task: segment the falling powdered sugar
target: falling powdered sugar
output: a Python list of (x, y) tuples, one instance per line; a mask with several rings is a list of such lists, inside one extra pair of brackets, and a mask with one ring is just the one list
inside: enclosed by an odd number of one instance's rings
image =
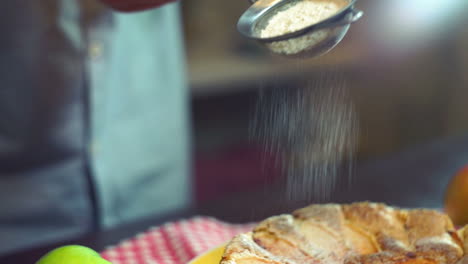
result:
[[(335, 187), (341, 168), (351, 168), (358, 129), (354, 108), (347, 94), (345, 82), (334, 74), (322, 76), (317, 82), (310, 82), (298, 88), (284, 87), (263, 92), (257, 104), (257, 108), (252, 125), (252, 131), (254, 138), (260, 141), (266, 148), (266, 152), (278, 157), (280, 165), (285, 174), (286, 198), (294, 200), (327, 199)], [(351, 173), (347, 173), (350, 177)]]

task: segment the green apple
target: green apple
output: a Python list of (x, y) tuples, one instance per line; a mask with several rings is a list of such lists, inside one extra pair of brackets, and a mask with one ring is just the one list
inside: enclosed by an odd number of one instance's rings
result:
[(36, 262), (36, 264), (111, 264), (110, 262), (104, 259), (95, 251), (87, 247), (76, 245), (67, 245), (55, 249), (49, 252)]

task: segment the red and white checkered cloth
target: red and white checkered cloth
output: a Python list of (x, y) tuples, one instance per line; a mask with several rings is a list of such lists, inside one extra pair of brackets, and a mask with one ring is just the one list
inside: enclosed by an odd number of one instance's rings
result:
[(232, 224), (228, 224), (209, 217), (197, 217), (190, 219), (166, 224), (160, 227), (155, 227), (150, 229), (146, 232), (138, 235), (133, 238), (123, 241), (119, 244), (108, 248), (101, 253), (104, 258), (115, 264), (185, 264), (193, 258), (217, 246), (221, 245), (229, 240), (237, 234), (249, 231), (253, 228), (253, 224), (236, 225)]

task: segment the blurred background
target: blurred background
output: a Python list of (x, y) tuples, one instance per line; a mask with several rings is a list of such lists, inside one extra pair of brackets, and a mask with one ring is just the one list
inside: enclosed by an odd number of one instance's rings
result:
[[(247, 0), (183, 0), (182, 5), (188, 73), (191, 97), (190, 101), (194, 148), (194, 178), (197, 211), (184, 212), (183, 217), (198, 215), (212, 216), (230, 222), (248, 222), (291, 210), (310, 203), (313, 199), (286, 201), (283, 174), (276, 159), (265, 154), (263, 143), (251, 135), (251, 130), (260, 96), (266, 92), (291, 89), (296, 90), (308, 83), (320, 81), (325, 74), (333, 73), (344, 85), (358, 118), (357, 145), (353, 169), (340, 175), (336, 188), (326, 200), (336, 202), (371, 200), (400, 206), (442, 208), (447, 185), (457, 171), (468, 162), (468, 0), (358, 0), (356, 7), (364, 11), (364, 17), (353, 25), (342, 42), (328, 54), (314, 59), (289, 59), (273, 55), (255, 43), (242, 37), (235, 28), (239, 17), (250, 5)], [(151, 220), (98, 234), (85, 242), (99, 248), (116, 243), (119, 239), (131, 237), (145, 228), (161, 223)], [(468, 184), (461, 192), (466, 200), (456, 198), (464, 209), (468, 200)], [(44, 252), (40, 250), (33, 254), (25, 254), (33, 258)], [(29, 231), (21, 230), (27, 238)], [(174, 220), (177, 216), (169, 216), (168, 220)], [(10, 261), (4, 263), (19, 263), (22, 261)], [(468, 180), (468, 168), (464, 175)]]
[(323, 73), (331, 70), (339, 73), (345, 81), (356, 109), (359, 122), (359, 141), (356, 157), (358, 162), (382, 157), (442, 140), (468, 136), (468, 30), (467, 1), (461, 0), (436, 1), (432, 0), (358, 0), (357, 7), (365, 11), (365, 16), (352, 27), (340, 45), (330, 53), (317, 59), (291, 60), (271, 55), (257, 45), (238, 34), (235, 27), (238, 18), (249, 5), (247, 0), (224, 1), (214, 0), (183, 1), (184, 23), (192, 99), (195, 151), (195, 167), (197, 200), (201, 202), (249, 188), (255, 188), (263, 184), (265, 180), (278, 172), (267, 162), (261, 162), (261, 147), (259, 143), (249, 139), (249, 127), (260, 90), (277, 89), (298, 85), (304, 80), (314, 80)]

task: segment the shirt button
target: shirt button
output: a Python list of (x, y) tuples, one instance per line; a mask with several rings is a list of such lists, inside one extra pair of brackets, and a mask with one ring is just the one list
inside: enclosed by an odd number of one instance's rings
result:
[(103, 47), (102, 43), (98, 42), (91, 42), (88, 48), (89, 57), (93, 60), (95, 60), (99, 59), (102, 55), (103, 51)]

